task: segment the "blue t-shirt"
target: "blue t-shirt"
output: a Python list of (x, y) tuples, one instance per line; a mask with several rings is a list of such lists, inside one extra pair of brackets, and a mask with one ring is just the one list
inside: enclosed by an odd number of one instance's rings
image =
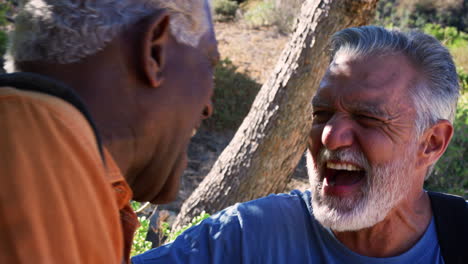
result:
[(312, 214), (310, 203), (310, 192), (294, 191), (290, 194), (283, 194), (273, 195), (241, 204), (237, 204), (222, 211), (205, 220), (200, 224), (189, 229), (177, 238), (174, 242), (149, 251), (132, 259), (134, 264), (179, 263), (201, 263), (205, 264), (214, 263), (230, 264), (239, 263), (279, 263), (285, 264), (298, 263), (343, 263), (350, 264), (354, 263), (365, 264), (369, 263), (376, 264), (408, 263), (415, 264), (443, 264), (437, 237), (433, 218), (424, 235), (411, 249), (399, 256), (388, 258), (375, 258), (363, 256), (353, 252), (343, 245), (333, 234), (330, 229), (325, 228), (315, 220)]

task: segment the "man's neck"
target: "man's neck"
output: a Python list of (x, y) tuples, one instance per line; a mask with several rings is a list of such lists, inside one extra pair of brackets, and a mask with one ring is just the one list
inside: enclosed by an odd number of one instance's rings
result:
[(422, 191), (417, 197), (408, 198), (400, 202), (396, 207), (392, 209), (384, 220), (371, 227), (356, 231), (337, 232), (333, 231), (336, 237), (347, 247), (351, 250), (361, 255), (372, 257), (390, 257), (399, 255), (405, 252), (415, 245), (425, 232), (431, 220), (432, 214), (429, 197), (426, 192)]

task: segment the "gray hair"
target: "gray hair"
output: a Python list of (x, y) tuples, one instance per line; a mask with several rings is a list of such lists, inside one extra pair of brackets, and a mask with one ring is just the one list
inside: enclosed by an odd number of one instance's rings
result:
[(101, 50), (127, 26), (159, 10), (166, 10), (171, 16), (170, 23), (171, 33), (179, 42), (193, 46), (197, 46), (202, 35), (209, 29), (211, 21), (207, 10), (208, 0), (69, 0), (22, 0), (20, 4), (20, 11), (15, 19), (16, 27), (12, 33), (7, 57), (11, 57), (15, 62), (26, 61), (43, 61), (64, 64), (76, 62)]
[[(331, 45), (332, 51), (332, 61), (339, 55), (344, 54), (361, 58), (377, 55), (402, 54), (407, 57), (422, 75), (420, 80), (414, 84), (414, 87), (409, 87), (411, 96), (414, 103), (417, 115), (415, 122), (416, 132), (419, 137), (426, 129), (433, 125), (439, 120), (447, 120), (453, 123), (460, 89), (455, 65), (449, 52), (438, 40), (433, 37), (417, 31), (403, 32), (396, 30), (388, 30), (381, 27), (373, 26), (362, 26), (364, 27), (348, 28), (338, 32), (332, 37)], [(431, 166), (426, 177), (430, 174)]]

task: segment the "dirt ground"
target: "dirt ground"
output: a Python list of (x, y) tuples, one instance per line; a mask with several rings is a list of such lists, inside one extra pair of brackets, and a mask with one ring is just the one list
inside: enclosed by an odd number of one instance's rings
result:
[(240, 72), (248, 74), (251, 78), (260, 83), (264, 83), (268, 77), (270, 72), (274, 67), (279, 57), (289, 38), (288, 36), (281, 34), (273, 27), (265, 27), (253, 29), (239, 22), (240, 23), (215, 23), (215, 29), (220, 53), (222, 58), (228, 58), (237, 66)]

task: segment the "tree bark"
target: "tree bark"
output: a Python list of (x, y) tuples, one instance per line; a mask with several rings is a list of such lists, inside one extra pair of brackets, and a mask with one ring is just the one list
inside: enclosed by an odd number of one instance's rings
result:
[(306, 148), (306, 142), (311, 123), (311, 113), (310, 102), (329, 63), (328, 44), (332, 34), (344, 28), (367, 24), (373, 16), (377, 0), (306, 0), (303, 5), (300, 16), (290, 42), (285, 49), (268, 81), (263, 85), (253, 104), (249, 113), (236, 133), (233, 139), (220, 156), (209, 173), (183, 205), (174, 225), (177, 228), (187, 223), (202, 212), (213, 213), (235, 203), (254, 199), (269, 194), (283, 191)]

